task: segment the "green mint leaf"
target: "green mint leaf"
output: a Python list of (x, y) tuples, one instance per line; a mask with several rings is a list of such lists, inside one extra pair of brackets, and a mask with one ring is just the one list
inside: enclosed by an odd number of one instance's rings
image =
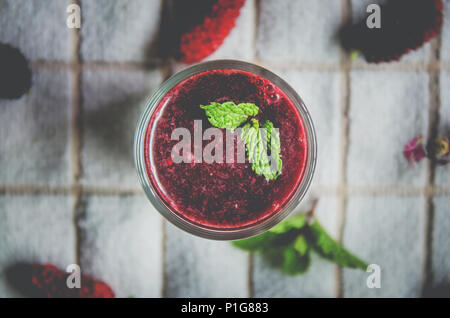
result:
[(271, 246), (276, 237), (277, 236), (269, 232), (266, 232), (259, 235), (251, 237), (246, 239), (233, 241), (232, 244), (233, 245), (238, 248), (249, 251), (254, 252), (256, 252)]
[(284, 263), (284, 252), (285, 248), (283, 247), (268, 247), (265, 249), (260, 251), (259, 254), (261, 255), (265, 262), (267, 262), (271, 267), (278, 268), (282, 268)]
[(319, 255), (344, 267), (357, 268), (364, 270), (368, 269), (367, 268), (368, 264), (347, 250), (340, 244), (331, 237), (319, 223), (316, 219), (308, 228), (308, 233), (307, 237), (309, 242), (311, 246)]
[(347, 250), (340, 244), (331, 238), (331, 237), (320, 224), (316, 219), (312, 224), (309, 221), (313, 214), (314, 208), (317, 204), (313, 204), (312, 210), (307, 214), (302, 213), (285, 220), (266, 232), (254, 237), (238, 241), (234, 241), (233, 245), (248, 251), (257, 252), (271, 265), (282, 270), (286, 275), (294, 275), (303, 273), (307, 271), (310, 265), (310, 257), (311, 251), (315, 251), (321, 256), (342, 266), (366, 270), (368, 264)]
[(272, 247), (268, 247), (260, 251), (260, 253), (263, 258), (271, 267), (278, 268), (284, 273), (288, 275), (293, 275), (300, 274), (306, 272), (309, 267), (310, 263), (310, 259), (309, 250), (303, 255), (297, 252), (292, 243), (286, 247), (280, 246)]
[[(281, 154), (281, 143), (279, 133), (275, 130), (272, 122), (266, 121), (262, 126), (265, 132), (261, 133), (258, 120), (252, 118), (250, 123), (248, 123), (242, 128), (241, 137), (245, 142), (247, 153), (249, 160), (252, 164), (252, 170), (259, 175), (263, 175), (268, 180), (275, 180), (281, 173), (282, 165)], [(209, 121), (213, 126), (224, 129), (235, 129), (248, 120), (249, 116), (254, 116), (258, 114), (259, 110), (258, 106), (252, 103), (240, 103), (236, 105), (233, 101), (230, 101), (222, 103), (212, 102), (208, 105), (200, 105), (200, 108), (204, 109)]]
[(266, 131), (266, 135), (267, 147), (271, 154), (272, 160), (275, 160), (277, 164), (277, 169), (274, 171), (271, 179), (276, 179), (281, 173), (282, 168), (281, 151), (281, 143), (280, 139), (279, 134), (274, 128), (273, 123), (267, 120), (262, 126)]
[[(248, 157), (250, 162), (252, 163), (252, 170), (259, 175), (263, 175), (268, 180), (274, 180), (281, 174), (282, 163), (280, 153), (280, 140), (279, 136), (273, 128), (273, 124), (269, 121), (265, 122), (262, 128), (265, 128), (265, 135), (262, 134), (259, 125), (259, 120), (252, 118), (250, 122), (243, 126), (241, 134), (241, 137), (245, 143)], [(277, 168), (272, 170), (272, 168), (268, 153), (269, 149), (271, 152), (272, 159), (277, 161)]]
[(308, 249), (308, 244), (306, 239), (304, 235), (299, 235), (297, 239), (294, 241), (293, 246), (296, 252), (300, 254), (300, 256), (304, 256), (307, 253)]
[(267, 231), (274, 233), (279, 234), (285, 233), (292, 229), (299, 229), (303, 228), (306, 224), (306, 217), (303, 213), (289, 218), (281, 222), (272, 228)]
[(307, 271), (309, 267), (310, 263), (310, 255), (307, 251), (304, 255), (301, 255), (296, 251), (294, 247), (287, 247), (283, 252), (283, 263), (282, 270), (285, 274), (290, 275), (294, 275), (303, 273)]
[(241, 103), (237, 105), (231, 101), (222, 103), (212, 102), (208, 105), (200, 105), (201, 108), (204, 109), (210, 123), (214, 126), (220, 128), (233, 130), (245, 122), (246, 122), (249, 116), (254, 116), (258, 114), (259, 108), (255, 104), (249, 103)]
[[(306, 224), (305, 220), (298, 215), (291, 219), (288, 219), (278, 224), (278, 225), (264, 233), (245, 239), (233, 241), (232, 245), (241, 249), (253, 252), (266, 252), (270, 249), (274, 247), (284, 247), (294, 242), (300, 232), (300, 229)], [(279, 229), (274, 231), (275, 228)]]

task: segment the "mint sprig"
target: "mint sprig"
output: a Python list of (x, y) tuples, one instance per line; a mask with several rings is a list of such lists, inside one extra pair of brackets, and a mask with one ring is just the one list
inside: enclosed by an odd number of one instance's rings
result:
[(201, 108), (204, 109), (209, 121), (213, 126), (224, 129), (231, 129), (233, 130), (238, 127), (245, 122), (246, 122), (249, 116), (254, 116), (258, 114), (259, 108), (255, 104), (249, 103), (240, 103), (236, 105), (233, 101), (229, 101), (222, 103), (212, 102), (208, 105), (200, 105)]
[[(306, 272), (310, 265), (310, 255), (312, 251), (324, 258), (341, 266), (366, 270), (368, 264), (350, 252), (332, 238), (312, 215), (312, 210), (307, 214), (301, 214), (288, 218), (263, 234), (246, 239), (232, 242), (234, 246), (244, 250), (261, 254), (266, 261), (273, 266), (282, 270), (285, 274), (292, 275), (300, 274)], [(312, 222), (309, 222), (309, 218), (312, 218)]]
[[(252, 170), (259, 175), (263, 176), (268, 180), (275, 180), (281, 173), (282, 168), (281, 149), (281, 143), (278, 131), (274, 128), (273, 123), (268, 120), (264, 123), (260, 130), (259, 120), (252, 118), (249, 122), (242, 127), (241, 137), (245, 143), (247, 155), (251, 164)], [(208, 105), (199, 105), (204, 109), (210, 123), (215, 127), (234, 130), (247, 121), (250, 116), (258, 115), (259, 109), (255, 104), (249, 103), (241, 103), (236, 105), (234, 102), (229, 101), (222, 103), (212, 102)]]

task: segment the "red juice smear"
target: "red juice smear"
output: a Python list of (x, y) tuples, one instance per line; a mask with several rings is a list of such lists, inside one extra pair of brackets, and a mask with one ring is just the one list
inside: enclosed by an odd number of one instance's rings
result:
[[(244, 71), (232, 69), (221, 69), (202, 72), (185, 79), (169, 91), (158, 104), (149, 121), (145, 141), (145, 158), (147, 171), (153, 187), (168, 208), (181, 217), (192, 223), (210, 228), (225, 229), (234, 229), (251, 226), (272, 216), (281, 210), (293, 195), (301, 182), (306, 168), (308, 143), (304, 124), (299, 112), (292, 102), (282, 90), (263, 77)], [(223, 156), (223, 163), (173, 163), (171, 156), (172, 147), (180, 141), (171, 139), (172, 130), (181, 126), (191, 131), (193, 152), (194, 120), (202, 120), (203, 131), (211, 126), (204, 111), (199, 105), (226, 101), (255, 103), (260, 108), (257, 117), (261, 125), (268, 119), (279, 129), (283, 166), (281, 175), (277, 179), (269, 181), (254, 172), (247, 158), (245, 163), (226, 163), (226, 150), (224, 145)], [(203, 147), (210, 142), (204, 140)], [(150, 152), (154, 158), (150, 160)], [(225, 130), (223, 131), (225, 145)]]

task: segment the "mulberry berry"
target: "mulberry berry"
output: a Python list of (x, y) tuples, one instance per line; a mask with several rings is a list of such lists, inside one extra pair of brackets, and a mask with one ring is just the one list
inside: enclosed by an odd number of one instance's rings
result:
[(431, 39), (439, 33), (442, 27), (443, 21), (443, 4), (442, 0), (390, 0), (386, 4), (381, 6), (381, 28), (368, 28), (365, 19), (357, 24), (344, 27), (340, 32), (340, 36), (343, 47), (349, 51), (358, 51), (362, 53), (367, 61), (373, 63), (387, 62), (395, 60), (399, 60), (401, 56), (412, 50), (415, 50)]

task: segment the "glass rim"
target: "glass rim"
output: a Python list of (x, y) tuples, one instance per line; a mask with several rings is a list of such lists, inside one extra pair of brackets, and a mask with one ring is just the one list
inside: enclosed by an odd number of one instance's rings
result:
[[(296, 208), (305, 195), (311, 184), (315, 169), (317, 158), (317, 144), (316, 135), (312, 120), (308, 110), (302, 99), (288, 83), (272, 72), (260, 66), (239, 60), (213, 60), (191, 66), (175, 74), (165, 81), (145, 102), (145, 109), (139, 121), (134, 138), (134, 159), (139, 179), (147, 197), (158, 212), (170, 222), (179, 228), (191, 234), (208, 239), (219, 240), (234, 240), (246, 238), (263, 233), (283, 220)], [(295, 192), (282, 209), (261, 222), (235, 229), (223, 229), (206, 227), (191, 222), (169, 209), (154, 189), (147, 172), (144, 150), (147, 128), (153, 112), (165, 96), (171, 89), (190, 76), (203, 72), (217, 69), (233, 69), (245, 71), (258, 75), (269, 80), (276, 85), (287, 95), (299, 112), (305, 126), (308, 143), (307, 161), (304, 174)]]

